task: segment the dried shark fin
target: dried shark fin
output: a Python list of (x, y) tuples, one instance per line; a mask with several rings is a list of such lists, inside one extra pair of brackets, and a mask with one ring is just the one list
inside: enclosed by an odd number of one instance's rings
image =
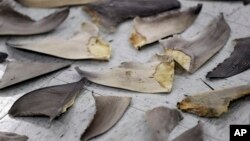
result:
[(130, 104), (131, 98), (129, 97), (125, 97), (107, 96), (94, 96), (96, 107), (96, 113), (93, 120), (87, 128), (85, 132), (82, 134), (81, 139), (83, 141), (88, 141), (88, 140), (105, 133), (113, 127), (122, 117), (128, 108), (129, 104)]
[(31, 7), (46, 8), (52, 8), (59, 7), (70, 6), (81, 5), (94, 2), (99, 0), (15, 0), (25, 6)]
[(84, 79), (74, 83), (67, 84), (54, 86), (38, 89), (34, 91), (28, 93), (23, 96), (16, 101), (11, 108), (8, 113), (12, 116), (15, 117), (21, 117), (42, 116), (47, 116), (51, 119), (49, 120), (51, 121), (62, 114), (66, 112), (68, 108), (72, 106), (77, 96), (81, 91), (83, 89)]
[(199, 122), (196, 126), (186, 131), (179, 136), (172, 141), (203, 141), (203, 133), (202, 126), (203, 126), (201, 122)]
[(94, 22), (98, 24), (111, 31), (114, 31), (118, 25), (128, 19), (133, 18), (137, 16), (145, 17), (146, 16), (151, 16), (166, 11), (180, 8), (181, 5), (179, 1), (175, 0), (101, 0), (94, 3), (87, 4), (84, 9), (91, 16), (92, 16)]
[(25, 35), (32, 35), (46, 33), (51, 31), (58, 27), (67, 17), (69, 14), (69, 9), (61, 10), (63, 11), (56, 12), (38, 21), (35, 21), (29, 17), (18, 12), (13, 9), (10, 5), (3, 1), (4, 2), (0, 2), (0, 36), (3, 35), (20, 35), (18, 36)]
[(0, 63), (3, 63), (6, 59), (8, 56), (8, 54), (1, 52), (0, 53)]
[(146, 112), (146, 120), (149, 127), (153, 133), (157, 141), (167, 141), (169, 136), (169, 135), (172, 131), (178, 124), (183, 118), (181, 114), (178, 110), (174, 109), (170, 109), (166, 107), (159, 107), (155, 108)]
[(90, 81), (101, 85), (118, 88), (124, 89), (132, 91), (148, 93), (161, 93), (170, 92), (172, 88), (172, 84), (174, 80), (174, 62), (170, 59), (166, 58), (166, 56), (161, 56), (156, 59), (146, 63), (125, 62), (121, 63), (121, 65), (117, 67), (109, 69), (105, 71), (99, 72), (90, 72), (81, 70), (77, 67), (76, 69), (81, 76), (84, 77)]
[(0, 89), (2, 89), (13, 85), (27, 80), (53, 72), (70, 66), (70, 64), (68, 63), (49, 63), (31, 62), (27, 62), (11, 61), (13, 62), (8, 62), (7, 67), (3, 76), (1, 80), (0, 81)]
[(75, 60), (91, 59), (98, 60), (109, 60), (111, 56), (111, 48), (109, 44), (101, 39), (98, 35), (99, 31), (97, 27), (94, 24), (90, 23), (84, 23), (84, 27), (82, 27), (88, 31), (86, 31), (70, 39), (50, 38), (45, 39), (42, 41), (40, 41), (32, 43), (12, 43), (8, 42), (6, 43), (7, 45), (15, 48), (27, 50), (45, 54), (58, 57), (61, 58)]
[(0, 131), (0, 141), (27, 141), (28, 139), (28, 137), (24, 135), (20, 135), (15, 133), (3, 132)]
[(210, 72), (209, 71), (206, 77), (210, 79), (216, 79), (227, 78), (236, 75), (249, 69), (250, 67), (250, 55), (249, 57), (250, 51), (250, 37), (246, 38), (244, 38), (236, 40), (236, 45), (233, 52), (230, 57), (223, 61), (225, 62), (221, 63), (215, 68)]
[(220, 90), (203, 93), (197, 95), (191, 96), (189, 96), (186, 98), (181, 102), (177, 104), (178, 108), (185, 112), (188, 112), (203, 117), (219, 117), (223, 114), (227, 112), (228, 112), (228, 108), (231, 102), (247, 96), (250, 94), (250, 85), (244, 85), (242, 86), (234, 87)]
[(162, 46), (165, 47), (165, 54), (174, 58), (175, 61), (179, 64), (187, 71), (191, 73), (193, 73), (196, 71), (204, 64), (222, 48), (227, 42), (229, 38), (230, 34), (231, 31), (229, 26), (226, 22), (223, 15), (221, 13), (221, 15), (217, 17), (201, 32), (200, 32), (190, 40), (186, 40), (176, 36), (175, 37), (164, 40), (161, 41)]
[(202, 8), (202, 4), (198, 4), (197, 6), (189, 8), (185, 10), (179, 11), (180, 10), (171, 11), (163, 13), (149, 17), (142, 18), (138, 17), (135, 18), (133, 24), (134, 24), (134, 28), (132, 34), (130, 38), (130, 41), (135, 48), (139, 49), (148, 44), (154, 43), (155, 42), (165, 37), (180, 33), (184, 31), (193, 24), (193, 23), (199, 14)]

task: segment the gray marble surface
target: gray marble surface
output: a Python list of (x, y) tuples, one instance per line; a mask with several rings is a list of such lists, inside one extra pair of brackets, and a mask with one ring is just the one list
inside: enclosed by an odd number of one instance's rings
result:
[[(128, 21), (119, 26), (118, 30), (114, 35), (101, 34), (106, 41), (111, 41), (112, 49), (112, 57), (109, 62), (87, 61), (69, 61), (73, 64), (70, 68), (26, 82), (14, 86), (0, 91), (0, 131), (14, 132), (27, 135), (30, 141), (78, 141), (83, 131), (86, 129), (89, 122), (94, 113), (95, 105), (91, 94), (93, 90), (98, 95), (129, 96), (133, 98), (129, 108), (121, 120), (107, 133), (92, 140), (95, 141), (152, 141), (152, 137), (145, 122), (144, 113), (148, 110), (158, 106), (167, 106), (172, 108), (176, 108), (176, 103), (181, 100), (187, 95), (191, 95), (198, 92), (207, 91), (211, 89), (202, 81), (206, 81), (211, 86), (216, 89), (250, 83), (250, 70), (230, 78), (221, 80), (213, 81), (206, 80), (205, 75), (219, 63), (229, 56), (233, 49), (232, 39), (250, 36), (250, 6), (244, 6), (240, 3), (214, 2), (200, 1), (203, 5), (203, 10), (193, 25), (185, 32), (180, 35), (189, 38), (193, 36), (211, 21), (214, 17), (223, 12), (227, 21), (232, 29), (232, 33), (230, 39), (225, 47), (213, 58), (194, 74), (177, 74), (175, 77), (174, 87), (172, 92), (168, 94), (148, 94), (138, 93), (91, 84), (87, 86), (78, 97), (73, 107), (69, 109), (67, 113), (63, 114), (60, 118), (50, 123), (47, 118), (12, 118), (7, 115), (9, 109), (15, 101), (24, 94), (33, 90), (43, 87), (73, 82), (79, 80), (80, 77), (73, 68), (78, 65), (81, 69), (100, 71), (117, 65), (124, 61), (133, 61), (146, 62), (153, 55), (162, 51), (162, 49), (158, 43), (152, 45), (140, 51), (138, 51), (131, 46), (128, 40), (132, 29), (132, 22)], [(231, 105), (228, 113), (217, 119), (207, 119), (184, 113), (184, 119), (179, 126), (175, 128), (170, 137), (172, 139), (189, 128), (195, 126), (198, 120), (204, 122), (204, 141), (229, 141), (229, 124), (250, 124), (250, 116), (249, 107), (250, 109), (249, 97)], [(81, 7), (73, 7), (67, 20), (54, 31), (48, 34), (25, 37), (0, 37), (0, 51), (9, 53), (9, 59), (32, 61), (38, 61), (61, 62), (65, 60), (30, 52), (14, 49), (6, 46), (5, 42), (9, 40), (18, 41), (34, 41), (46, 38), (55, 37), (69, 38), (82, 31), (81, 27), (81, 23), (91, 19), (83, 12)], [(15, 4), (15, 8), (19, 11), (26, 14), (35, 19), (39, 19), (58, 9), (37, 9), (21, 7), (19, 4)], [(197, 5), (198, 1), (181, 0), (183, 7), (187, 7)]]

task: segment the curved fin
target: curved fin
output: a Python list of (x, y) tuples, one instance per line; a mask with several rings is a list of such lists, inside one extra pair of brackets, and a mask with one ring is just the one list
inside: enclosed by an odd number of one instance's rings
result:
[(196, 126), (186, 131), (179, 136), (172, 141), (203, 141), (203, 131), (202, 126), (203, 126), (201, 122), (199, 122)]
[(37, 41), (32, 43), (15, 43), (7, 42), (6, 44), (9, 46), (20, 49), (32, 51), (57, 57), (66, 59), (75, 60), (91, 59), (96, 60), (109, 60), (111, 57), (111, 46), (106, 42), (99, 37), (99, 31), (97, 27), (92, 23), (83, 23), (83, 28), (84, 32), (79, 34), (74, 37), (70, 39), (54, 38), (48, 38), (41, 41)]
[(63, 11), (56, 12), (38, 21), (35, 21), (29, 17), (20, 13), (16, 11), (11, 7), (5, 4), (0, 3), (0, 7), (5, 7), (0, 10), (0, 24), (1, 22), (0, 31), (0, 35), (32, 35), (50, 32), (56, 28), (68, 17), (69, 13), (69, 9), (61, 10)]
[(219, 117), (223, 114), (227, 112), (229, 107), (230, 103), (234, 101), (249, 95), (250, 93), (250, 85), (244, 85), (242, 86), (234, 87), (215, 91), (207, 92), (199, 94), (193, 96), (189, 96), (177, 104), (178, 108), (185, 112), (187, 112), (198, 115), (198, 116), (207, 117)]
[(221, 15), (217, 17), (206, 27), (205, 27), (203, 31), (198, 33), (197, 35), (192, 38), (188, 40), (183, 39), (180, 37), (175, 36), (171, 38), (164, 40), (161, 41), (162, 46), (165, 47), (165, 54), (174, 58), (175, 61), (179, 64), (187, 71), (191, 73), (193, 73), (196, 71), (203, 65), (222, 48), (227, 42), (230, 36), (230, 34), (231, 30), (229, 26), (226, 22), (223, 15), (221, 13)]
[(73, 83), (61, 85), (47, 87), (35, 90), (26, 94), (20, 98), (15, 102), (11, 108), (8, 113), (12, 116), (15, 117), (20, 117), (39, 116), (46, 116), (50, 117), (50, 121), (51, 121), (58, 116), (63, 113), (66, 112), (67, 109), (72, 106), (75, 100), (76, 96), (80, 93), (83, 88), (84, 80), (80, 80), (80, 81)]
[(0, 81), (0, 89), (2, 89), (13, 85), (27, 80), (53, 72), (70, 66), (70, 64), (68, 63), (50, 63), (32, 62), (27, 62), (11, 61), (13, 62), (8, 62), (7, 67), (3, 76), (1, 80)]
[(88, 140), (100, 135), (103, 134), (109, 130), (121, 119), (128, 107), (130, 103), (131, 99), (130, 97), (125, 97), (107, 96), (94, 96), (95, 101), (96, 105), (96, 112), (94, 118), (90, 124), (87, 128), (85, 132), (82, 134), (81, 139), (83, 141), (88, 141)]
[(168, 139), (169, 135), (172, 131), (178, 124), (183, 118), (181, 114), (178, 110), (174, 109), (170, 109), (166, 107), (159, 107), (155, 108), (146, 112), (146, 120), (149, 127), (153, 133), (157, 141), (168, 141)]
[(249, 69), (250, 67), (250, 55), (249, 57), (250, 51), (250, 38), (242, 38), (244, 39), (240, 39), (236, 40), (236, 45), (234, 48), (234, 50), (230, 57), (225, 60), (224, 61), (224, 62), (219, 64), (218, 66), (208, 73), (206, 77), (212, 79), (216, 79), (227, 78), (236, 75)]
[(110, 31), (115, 31), (116, 27), (121, 23), (128, 19), (134, 18), (134, 17), (138, 16), (142, 17), (151, 16), (162, 12), (180, 8), (180, 2), (176, 0), (101, 0), (94, 3), (87, 4), (84, 9), (92, 18), (95, 23), (99, 24)]
[(130, 41), (135, 48), (139, 49), (146, 45), (153, 43), (165, 37), (184, 32), (187, 28), (191, 26), (199, 14), (202, 8), (202, 4), (198, 4), (197, 6), (193, 7), (180, 11), (178, 10), (161, 13), (160, 14), (149, 17), (138, 17), (133, 20), (134, 28), (130, 38)]
[(83, 70), (77, 69), (78, 73), (83, 77), (87, 78), (90, 81), (101, 85), (118, 88), (124, 89), (132, 91), (148, 93), (162, 93), (169, 92), (171, 91), (174, 79), (174, 63), (173, 61), (168, 59), (164, 60), (159, 58), (152, 61), (146, 63), (128, 62), (124, 62), (120, 65), (116, 67), (105, 70), (107, 71), (97, 72), (90, 72)]

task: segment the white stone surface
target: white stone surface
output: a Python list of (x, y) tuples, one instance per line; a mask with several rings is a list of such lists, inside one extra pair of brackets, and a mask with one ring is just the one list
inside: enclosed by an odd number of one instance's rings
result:
[[(86, 129), (89, 122), (94, 113), (94, 101), (91, 95), (92, 91), (99, 95), (131, 96), (133, 99), (129, 108), (123, 117), (109, 132), (92, 140), (95, 141), (153, 141), (152, 137), (146, 124), (144, 117), (145, 111), (158, 106), (167, 106), (172, 108), (176, 108), (176, 103), (181, 100), (187, 95), (191, 95), (199, 92), (208, 91), (211, 89), (202, 82), (205, 81), (215, 89), (250, 83), (250, 70), (227, 79), (215, 81), (210, 81), (205, 78), (206, 73), (212, 69), (229, 56), (233, 49), (232, 39), (250, 36), (250, 18), (249, 14), (250, 6), (244, 6), (240, 3), (236, 3), (181, 0), (183, 7), (193, 6), (200, 2), (204, 4), (202, 12), (195, 23), (185, 32), (181, 35), (187, 38), (192, 37), (206, 25), (216, 16), (223, 12), (232, 30), (230, 40), (224, 48), (198, 71), (194, 75), (186, 74), (177, 74), (175, 78), (174, 87), (172, 92), (168, 94), (144, 94), (106, 87), (94, 84), (87, 85), (85, 90), (79, 95), (73, 107), (69, 109), (67, 113), (63, 114), (60, 118), (50, 123), (47, 118), (12, 118), (7, 115), (9, 109), (16, 99), (28, 92), (39, 88), (49, 86), (73, 82), (79, 80), (80, 77), (73, 68), (78, 65), (81, 69), (100, 71), (119, 64), (124, 61), (134, 61), (145, 62), (156, 53), (160, 53), (162, 49), (158, 43), (152, 45), (140, 51), (135, 50), (128, 41), (132, 28), (132, 22), (128, 21), (121, 25), (116, 33), (112, 35), (107, 35), (103, 34), (104, 39), (111, 42), (113, 52), (111, 62), (85, 61), (72, 61), (72, 67), (34, 80), (22, 83), (0, 91), (0, 131), (14, 132), (27, 135), (30, 141), (78, 141), (83, 131)], [(184, 119), (180, 124), (172, 133), (170, 138), (172, 139), (189, 128), (195, 126), (198, 120), (204, 121), (204, 141), (225, 141), (229, 140), (229, 124), (250, 124), (250, 116), (249, 107), (250, 109), (249, 97), (232, 105), (228, 113), (217, 119), (212, 119), (202, 118), (189, 114), (183, 113)], [(81, 32), (81, 23), (90, 19), (81, 9), (81, 7), (75, 7), (71, 9), (70, 17), (52, 33), (42, 35), (25, 37), (0, 37), (0, 51), (9, 53), (9, 59), (25, 60), (30, 61), (43, 61), (60, 62), (65, 60), (35, 53), (18, 50), (5, 46), (6, 40), (34, 41), (55, 36), (67, 38)], [(55, 11), (54, 9), (42, 9), (24, 8), (17, 4), (15, 8), (37, 20)]]

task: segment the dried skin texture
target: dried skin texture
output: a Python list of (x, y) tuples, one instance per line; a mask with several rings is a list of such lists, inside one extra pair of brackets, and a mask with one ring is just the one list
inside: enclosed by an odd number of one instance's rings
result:
[(28, 137), (27, 136), (15, 134), (16, 133), (2, 132), (0, 130), (0, 141), (27, 141), (28, 139)]
[(202, 117), (219, 117), (224, 113), (228, 112), (228, 107), (230, 104), (232, 102), (239, 99), (249, 95), (250, 93), (250, 85), (244, 85), (246, 86), (241, 86), (215, 91), (203, 93), (193, 96), (189, 96), (186, 98), (181, 102), (177, 104), (178, 108), (185, 112), (187, 112), (195, 114)]
[(0, 2), (0, 36), (3, 35), (20, 35), (18, 36), (25, 35), (32, 35), (50, 32), (51, 31), (58, 27), (67, 17), (69, 13), (69, 9), (66, 9), (62, 11), (54, 13), (38, 21), (35, 21), (29, 17), (20, 13), (16, 11), (5, 2)]
[(23, 96), (16, 101), (13, 105), (9, 111), (9, 114), (14, 117), (21, 117), (40, 116), (49, 116), (51, 121), (63, 113), (67, 111), (67, 109), (73, 105), (76, 97), (81, 91), (83, 88), (84, 80), (80, 80), (79, 82), (49, 87), (39, 89), (28, 93)]
[(223, 16), (224, 15), (219, 15), (221, 16), (216, 17), (204, 30), (200, 32), (195, 36), (191, 39), (187, 40), (181, 38), (177, 36), (164, 40), (161, 41), (162, 46), (165, 47), (165, 54), (174, 58), (175, 61), (179, 64), (187, 71), (191, 73), (193, 73), (196, 71), (204, 64), (221, 49), (225, 45), (229, 38), (231, 30), (230, 29)]
[(250, 67), (250, 38), (242, 38), (244, 39), (240, 39), (236, 40), (236, 45), (233, 52), (230, 57), (225, 60), (224, 61), (224, 62), (220, 64), (214, 69), (210, 72), (208, 73), (206, 77), (212, 79), (216, 79), (227, 78), (236, 75), (249, 69)]
[(8, 54), (1, 52), (0, 53), (0, 63), (3, 63), (6, 59), (8, 56)]
[(11, 86), (18, 83), (34, 78), (40, 76), (56, 71), (64, 68), (70, 66), (70, 64), (66, 63), (49, 63), (31, 62), (26, 62), (12, 61), (14, 62), (9, 62), (6, 69), (4, 74), (1, 80), (0, 81), (0, 89), (2, 89), (6, 87)]
[(109, 44), (104, 41), (99, 37), (98, 36), (98, 28), (92, 24), (90, 23), (84, 23), (84, 29), (89, 30), (77, 35), (73, 38), (69, 39), (51, 38), (45, 39), (45, 40), (32, 43), (7, 43), (7, 45), (20, 49), (22, 49), (36, 52), (54, 56), (66, 59), (77, 60), (87, 59), (102, 60), (109, 60), (111, 56), (111, 48)]
[(100, 24), (107, 29), (114, 31), (118, 25), (128, 19), (133, 18), (137, 16), (141, 16), (143, 17), (147, 16), (151, 16), (162, 12), (174, 9), (180, 8), (180, 2), (176, 0), (100, 0), (96, 2), (88, 4), (85, 7), (85, 11), (87, 11), (92, 17), (94, 22)]
[(94, 2), (99, 0), (15, 0), (17, 1), (23, 5), (30, 7), (47, 8), (61, 7), (66, 6), (82, 5), (84, 4)]
[(91, 72), (80, 70), (78, 67), (77, 70), (82, 76), (95, 83), (107, 86), (124, 89), (134, 91), (148, 93), (157, 93), (170, 92), (172, 87), (172, 85), (174, 78), (174, 63), (172, 60), (168, 60), (165, 58), (160, 57), (155, 60), (150, 62), (144, 63), (127, 62), (123, 62), (120, 66), (104, 71), (100, 72)]
[(156, 108), (155, 108), (146, 112), (146, 120), (149, 127), (153, 133), (154, 136), (156, 137), (157, 141), (168, 141), (168, 139), (169, 135), (172, 131), (178, 124), (183, 118), (180, 112), (174, 109), (170, 109), (166, 107), (158, 107)]
[(199, 14), (202, 8), (202, 4), (198, 4), (197, 6), (189, 8), (185, 10), (181, 11), (177, 10), (175, 11), (171, 11), (163, 13), (149, 17), (142, 18), (138, 17), (134, 19), (134, 29), (130, 38), (130, 41), (134, 47), (138, 49), (148, 44), (153, 43), (165, 37), (183, 32), (184, 31), (190, 26), (191, 26)]
[(199, 122), (196, 126), (186, 131), (179, 136), (172, 141), (203, 141), (203, 136), (202, 123)]
[(120, 120), (127, 109), (130, 103), (131, 99), (130, 97), (125, 97), (105, 96), (97, 96), (99, 97), (94, 96), (96, 107), (96, 113), (94, 117), (94, 118), (81, 137), (81, 139), (82, 141), (86, 141), (102, 134), (103, 134), (109, 130)]

